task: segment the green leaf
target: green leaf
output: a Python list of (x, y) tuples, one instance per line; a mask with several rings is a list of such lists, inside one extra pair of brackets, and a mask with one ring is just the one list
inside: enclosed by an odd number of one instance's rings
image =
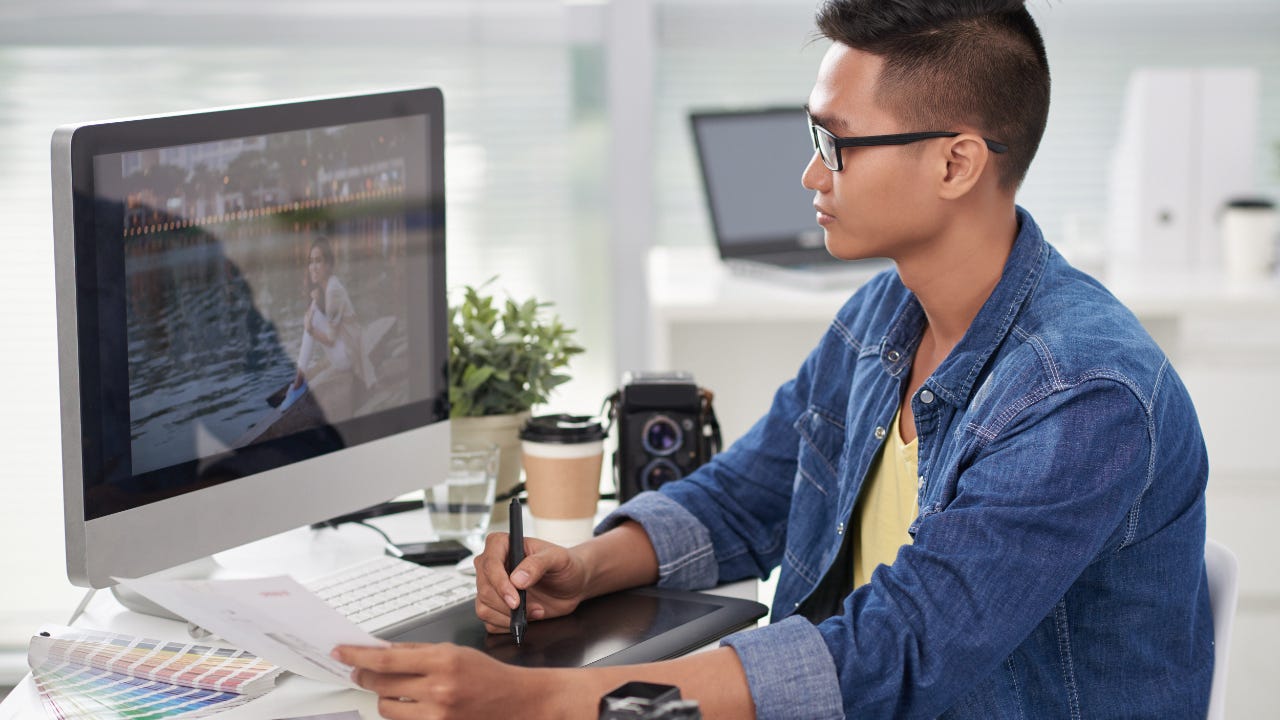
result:
[(458, 417), (519, 412), (546, 401), (551, 391), (570, 380), (570, 375), (564, 372), (572, 356), (583, 353), (585, 349), (571, 341), (575, 330), (566, 327), (551, 309), (553, 304), (530, 298), (520, 301), (508, 297), (499, 305), (485, 289), (497, 280), (496, 275), (478, 287), (464, 286), (461, 292), (461, 303), (448, 309), (450, 352), (449, 360), (451, 416)]
[(485, 367), (469, 366), (464, 371), (462, 382), (462, 389), (468, 393), (473, 393), (494, 374), (495, 370), (493, 367)]

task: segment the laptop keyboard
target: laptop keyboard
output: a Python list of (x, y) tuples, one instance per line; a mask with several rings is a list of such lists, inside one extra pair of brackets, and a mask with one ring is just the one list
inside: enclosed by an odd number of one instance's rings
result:
[(366, 631), (373, 633), (461, 604), (473, 601), (476, 595), (475, 578), (451, 570), (433, 569), (388, 556), (382, 555), (302, 584)]

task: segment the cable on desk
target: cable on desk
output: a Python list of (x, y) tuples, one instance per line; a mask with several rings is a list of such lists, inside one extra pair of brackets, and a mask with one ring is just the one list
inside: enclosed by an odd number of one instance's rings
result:
[[(374, 525), (363, 520), (347, 520), (347, 524), (354, 524), (363, 526), (376, 532), (384, 539), (385, 543), (384, 547), (389, 554), (400, 559), (404, 557), (404, 553), (390, 538), (386, 532)], [(322, 527), (328, 527), (332, 529), (336, 529), (337, 525), (326, 522), (319, 525)]]
[(394, 544), (386, 532), (376, 526), (369, 523), (363, 520), (355, 521), (352, 524), (360, 525), (373, 530), (383, 537), (388, 546), (394, 546)]

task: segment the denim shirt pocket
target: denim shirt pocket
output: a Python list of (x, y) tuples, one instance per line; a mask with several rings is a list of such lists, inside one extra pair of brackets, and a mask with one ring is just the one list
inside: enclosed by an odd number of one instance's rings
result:
[(812, 404), (792, 425), (800, 437), (800, 444), (797, 457), (797, 474), (793, 490), (798, 497), (813, 492), (833, 501), (837, 495), (839, 465), (845, 438), (844, 425), (831, 414)]
[(825, 556), (830, 548), (803, 539), (812, 539), (814, 529), (834, 525), (840, 499), (839, 485), (840, 463), (845, 441), (845, 425), (831, 413), (811, 404), (808, 409), (792, 424), (799, 436), (796, 474), (793, 487), (789, 538), (786, 559), (799, 576), (810, 586), (817, 583), (829, 559)]

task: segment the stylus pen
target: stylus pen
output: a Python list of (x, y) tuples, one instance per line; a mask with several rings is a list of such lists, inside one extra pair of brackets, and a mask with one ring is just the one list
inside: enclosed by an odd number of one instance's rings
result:
[[(508, 573), (512, 572), (524, 560), (522, 508), (518, 498), (511, 498), (509, 514), (509, 536)], [(516, 644), (521, 645), (527, 625), (526, 612), (526, 590), (518, 590), (519, 602), (517, 607), (511, 613), (511, 631)]]

